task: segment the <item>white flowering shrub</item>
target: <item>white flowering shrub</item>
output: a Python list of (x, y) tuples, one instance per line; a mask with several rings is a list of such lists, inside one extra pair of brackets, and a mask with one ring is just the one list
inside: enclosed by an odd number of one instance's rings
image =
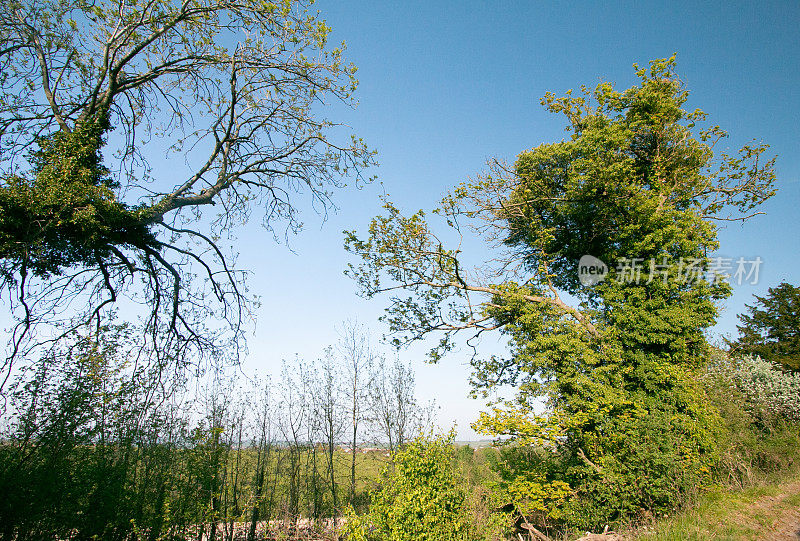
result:
[(713, 374), (720, 376), (741, 391), (747, 400), (749, 408), (754, 416), (766, 420), (784, 419), (793, 422), (800, 422), (800, 374), (787, 373), (776, 363), (764, 360), (757, 356), (745, 356), (734, 360), (725, 355), (719, 355), (714, 358), (710, 369)]

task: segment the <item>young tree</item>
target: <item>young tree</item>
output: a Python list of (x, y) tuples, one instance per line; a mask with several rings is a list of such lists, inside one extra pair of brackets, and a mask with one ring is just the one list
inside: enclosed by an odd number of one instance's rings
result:
[[(263, 224), (271, 231), (282, 223), (289, 232), (301, 228), (296, 194), (304, 193), (316, 208), (329, 209), (331, 188), (341, 187), (351, 173), (358, 179), (373, 158), (362, 142), (320, 115), (322, 105), (335, 101), (352, 104), (356, 68), (343, 60), (343, 49), (326, 46), (330, 28), (301, 0), (274, 3), (257, 0), (104, 0), (99, 2), (5, 1), (0, 14), (0, 285), (8, 291), (12, 313), (16, 320), (8, 363), (38, 342), (33, 335), (38, 323), (67, 323), (67, 329), (100, 324), (118, 301), (124, 297), (147, 306), (144, 328), (151, 340), (161, 342), (156, 352), (192, 349), (197, 353), (227, 354), (238, 346), (250, 305), (241, 273), (219, 239), (238, 223), (249, 220), (255, 206), (263, 207)], [(166, 151), (167, 167), (158, 163)]]
[(422, 410), (418, 404), (415, 395), (415, 379), (413, 370), (398, 358), (388, 366), (382, 356), (372, 367), (369, 391), (370, 417), (377, 439), (388, 444), (389, 452), (392, 458), (406, 441), (418, 435), (422, 430)]
[(225, 521), (223, 506), (223, 496), (226, 491), (226, 478), (227, 462), (230, 448), (226, 439), (226, 430), (230, 428), (231, 399), (229, 391), (220, 385), (216, 374), (201, 396), (202, 409), (204, 416), (195, 428), (192, 435), (192, 448), (193, 460), (190, 470), (196, 478), (201, 517), (199, 525), (200, 531), (197, 538), (202, 539), (207, 523), (209, 528), (208, 539), (215, 539), (220, 520)]
[(343, 413), (341, 390), (342, 380), (332, 352), (329, 348), (319, 364), (316, 379), (314, 393), (315, 410), (313, 414), (319, 417), (320, 433), (324, 449), (332, 506), (331, 511), (335, 522), (339, 509), (335, 465), (335, 455), (336, 447), (343, 433), (345, 421)]
[(312, 430), (307, 426), (310, 419), (309, 412), (308, 380), (307, 376), (308, 368), (304, 361), (297, 356), (292, 364), (284, 361), (281, 372), (280, 389), (281, 396), (278, 405), (280, 415), (277, 420), (278, 428), (288, 463), (288, 471), (284, 472), (284, 478), (287, 485), (285, 520), (295, 522), (300, 519), (301, 489), (303, 480), (302, 471), (302, 458), (309, 442), (305, 438)]
[(800, 288), (791, 285), (784, 281), (776, 287), (770, 288), (764, 297), (755, 296), (756, 302), (752, 305), (747, 305), (748, 314), (740, 314), (738, 317), (742, 324), (738, 326), (739, 336), (736, 341), (727, 341), (732, 353), (755, 355), (779, 363), (788, 369), (795, 371), (800, 370)]
[[(349, 270), (367, 296), (395, 290), (387, 318), (400, 344), (440, 331), (445, 335), (432, 353), (434, 361), (452, 347), (455, 333), (500, 329), (509, 339), (510, 357), (473, 358), (473, 384), (478, 394), (506, 384), (517, 387), (517, 395), (483, 414), (475, 427), (487, 433), (553, 449), (554, 461), (529, 465), (528, 479), (517, 486), (554, 492), (565, 480), (577, 495), (563, 510), (550, 509), (575, 525), (588, 527), (647, 508), (672, 507), (708, 473), (717, 421), (693, 373), (708, 355), (703, 332), (716, 321), (716, 302), (730, 294), (728, 284), (712, 275), (710, 255), (717, 247), (715, 220), (743, 220), (757, 213), (756, 206), (773, 194), (774, 160), (764, 160), (765, 145), (745, 146), (738, 155), (714, 154), (715, 145), (727, 135), (718, 127), (698, 128), (707, 115), (682, 109), (689, 95), (674, 70), (675, 57), (635, 68), (640, 84), (622, 92), (605, 82), (579, 96), (547, 94), (541, 103), (550, 111), (565, 115), (570, 139), (524, 151), (511, 167), (495, 160), (486, 175), (457, 187), (436, 210), (460, 239), (467, 223), (502, 251), (492, 272), (468, 270), (460, 246), (449, 250), (429, 226), (422, 211), (406, 218), (388, 201), (385, 215), (373, 219), (366, 240), (347, 233), (346, 246), (363, 260)], [(600, 272), (605, 265), (604, 281), (580, 279), (579, 262), (586, 255)], [(543, 400), (547, 408), (544, 416), (534, 413)], [(543, 494), (529, 494), (531, 500), (542, 500)]]
[(341, 332), (339, 342), (337, 346), (338, 353), (343, 362), (346, 375), (347, 399), (347, 414), (350, 425), (350, 446), (351, 452), (349, 494), (349, 505), (354, 505), (356, 482), (356, 469), (357, 455), (356, 451), (359, 441), (361, 423), (367, 412), (367, 406), (365, 398), (369, 391), (369, 383), (370, 371), (373, 364), (374, 356), (371, 350), (366, 329), (352, 322), (347, 322)]
[(260, 520), (269, 520), (271, 511), (271, 503), (270, 499), (275, 493), (274, 485), (269, 491), (270, 496), (264, 497), (267, 490), (268, 470), (273, 453), (274, 445), (272, 431), (272, 413), (270, 385), (268, 380), (263, 384), (263, 388), (257, 384), (256, 389), (260, 392), (255, 402), (256, 412), (256, 463), (253, 475), (253, 501), (249, 527), (247, 535), (247, 541), (255, 541), (257, 527)]

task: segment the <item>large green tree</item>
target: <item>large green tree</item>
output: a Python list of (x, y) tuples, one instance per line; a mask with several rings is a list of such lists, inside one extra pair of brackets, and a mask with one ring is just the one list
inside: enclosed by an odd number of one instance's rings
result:
[[(299, 195), (324, 212), (332, 204), (331, 192), (372, 162), (372, 154), (360, 140), (322, 115), (329, 102), (352, 103), (356, 68), (343, 59), (343, 48), (326, 45), (330, 29), (305, 0), (268, 1), (254, 0), (154, 0), (53, 1), (3, 0), (0, 4), (0, 286), (6, 290), (15, 324), (6, 365), (46, 339), (56, 341), (81, 325), (99, 328), (115, 305), (142, 306), (143, 339), (154, 354), (192, 351), (218, 356), (237, 351), (253, 303), (223, 238), (260, 207), (265, 227), (276, 235), (301, 228)], [(58, 333), (36, 333), (42, 323), (58, 326)]]
[[(494, 160), (487, 173), (454, 189), (436, 210), (460, 239), (470, 226), (499, 250), (492, 269), (469, 270), (461, 248), (447, 249), (444, 234), (436, 234), (421, 211), (409, 217), (388, 201), (385, 215), (373, 219), (366, 239), (348, 232), (345, 245), (363, 260), (349, 270), (367, 296), (394, 291), (386, 317), (400, 344), (440, 331), (445, 333), (432, 353), (435, 360), (454, 345), (454, 334), (498, 329), (509, 338), (510, 356), (473, 357), (473, 383), (476, 393), (487, 393), (504, 384), (517, 388), (516, 395), (483, 414), (475, 427), (487, 433), (550, 449), (549, 460), (532, 460), (523, 468), (515, 467), (505, 486), (522, 507), (583, 526), (627, 516), (642, 509), (671, 507), (708, 475), (718, 422), (694, 376), (709, 352), (703, 332), (716, 321), (716, 303), (729, 295), (729, 284), (709, 271), (717, 244), (715, 220), (745, 219), (757, 213), (756, 206), (774, 193), (773, 160), (764, 160), (765, 145), (746, 146), (734, 155), (714, 151), (726, 134), (718, 126), (704, 126), (706, 114), (683, 109), (689, 95), (675, 72), (675, 57), (635, 68), (640, 84), (621, 92), (608, 82), (561, 98), (548, 93), (541, 102), (549, 111), (565, 116), (570, 138), (522, 152), (511, 166)], [(608, 265), (604, 280), (580, 280), (579, 260), (588, 254)]]
[(747, 306), (747, 313), (738, 316), (742, 324), (738, 326), (739, 336), (735, 341), (729, 341), (730, 350), (737, 354), (758, 355), (771, 361), (779, 363), (791, 370), (800, 370), (800, 288), (785, 282), (773, 288), (769, 288), (765, 296), (755, 296), (755, 303)]

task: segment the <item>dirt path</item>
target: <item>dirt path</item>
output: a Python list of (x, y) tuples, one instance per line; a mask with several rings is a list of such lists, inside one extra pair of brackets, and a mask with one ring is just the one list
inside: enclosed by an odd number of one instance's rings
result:
[(720, 492), (695, 509), (689, 509), (681, 514), (647, 528), (626, 533), (619, 538), (628, 541), (643, 541), (653, 539), (689, 539), (693, 541), (734, 541), (800, 541), (800, 479), (795, 475), (793, 479), (783, 484), (763, 487), (753, 487), (741, 492)]
[(765, 541), (800, 541), (800, 481), (786, 485), (779, 495), (762, 497), (750, 506), (753, 517), (765, 517), (767, 521), (760, 521), (764, 527)]

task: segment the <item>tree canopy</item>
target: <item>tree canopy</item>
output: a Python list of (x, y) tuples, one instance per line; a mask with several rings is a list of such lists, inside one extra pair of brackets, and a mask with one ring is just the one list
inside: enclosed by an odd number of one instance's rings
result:
[[(299, 195), (323, 215), (332, 203), (332, 190), (343, 186), (347, 178), (363, 180), (362, 171), (373, 162), (373, 153), (346, 128), (324, 117), (324, 107), (334, 101), (352, 105), (356, 68), (344, 60), (342, 47), (327, 46), (330, 29), (305, 0), (273, 2), (249, 0), (66, 1), (8, 1), (0, 9), (0, 284), (7, 291), (16, 324), (6, 365), (22, 353), (82, 326), (100, 326), (116, 305), (143, 306), (144, 341), (156, 352), (187, 352), (220, 356), (237, 350), (253, 304), (233, 256), (220, 240), (259, 207), (264, 225), (275, 235), (301, 229)], [(43, 322), (58, 329), (56, 333), (36, 333)]]
[[(517, 389), (514, 399), (500, 401), (474, 425), (485, 433), (557, 450), (559, 466), (528, 463), (526, 473), (510, 481), (509, 494), (527, 493), (531, 501), (551, 501), (550, 512), (584, 527), (643, 508), (673, 505), (684, 491), (700, 482), (713, 455), (714, 411), (707, 406), (692, 372), (708, 357), (704, 331), (716, 321), (716, 304), (730, 293), (729, 284), (713, 270), (711, 255), (718, 246), (716, 220), (743, 220), (758, 213), (757, 206), (774, 194), (774, 160), (765, 159), (766, 144), (749, 144), (733, 155), (715, 149), (727, 134), (717, 126), (707, 125), (705, 112), (684, 110), (689, 94), (676, 74), (674, 57), (634, 68), (640, 84), (622, 92), (608, 82), (560, 97), (548, 93), (541, 102), (549, 111), (565, 116), (570, 138), (522, 152), (511, 166), (494, 159), (486, 173), (453, 189), (436, 210), (459, 240), (472, 228), (496, 249), (497, 258), (482, 267), (468, 269), (462, 247), (446, 248), (445, 235), (427, 222), (423, 210), (408, 217), (387, 200), (386, 214), (373, 219), (366, 237), (347, 232), (346, 247), (362, 259), (349, 270), (367, 297), (393, 291), (386, 317), (398, 345), (442, 331), (443, 336), (432, 354), (434, 361), (453, 347), (456, 333), (470, 332), (472, 337), (497, 329), (509, 337), (509, 358), (473, 356), (474, 392), (487, 395), (498, 386), (509, 385)], [(579, 262), (586, 255), (607, 269), (602, 280), (581, 281)], [(567, 504), (552, 495), (563, 492), (564, 481), (578, 497)]]
[(785, 282), (773, 288), (769, 288), (767, 294), (762, 297), (756, 295), (754, 304), (747, 306), (747, 313), (738, 316), (742, 324), (738, 326), (739, 336), (735, 341), (729, 341), (729, 345), (733, 353), (756, 355), (768, 360), (779, 363), (790, 370), (800, 370), (800, 288)]

